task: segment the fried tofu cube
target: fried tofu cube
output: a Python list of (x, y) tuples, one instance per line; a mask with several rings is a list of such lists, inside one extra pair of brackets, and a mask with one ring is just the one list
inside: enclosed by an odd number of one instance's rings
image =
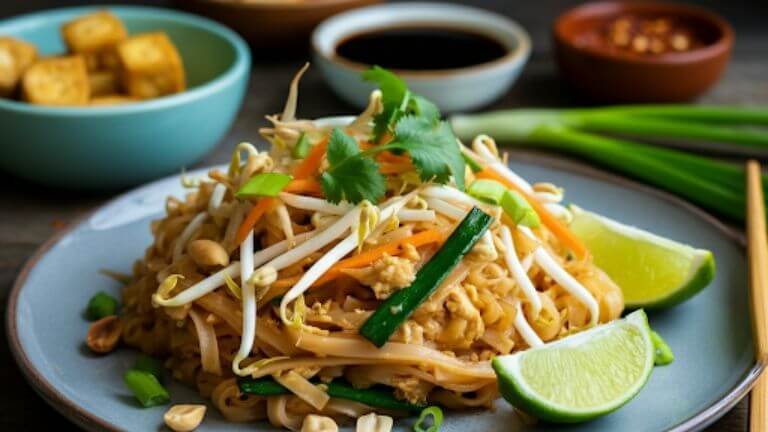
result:
[(80, 56), (70, 56), (42, 59), (35, 63), (26, 70), (22, 79), (23, 98), (30, 103), (46, 105), (84, 105), (88, 104), (90, 97), (88, 77), (84, 59)]
[(90, 106), (103, 106), (118, 105), (138, 102), (139, 100), (135, 98), (129, 96), (117, 94), (111, 94), (92, 98), (90, 102)]
[(88, 77), (91, 97), (95, 97), (100, 96), (114, 94), (118, 93), (119, 85), (118, 77), (116, 72), (106, 70), (102, 71), (92, 71), (88, 73)]
[(10, 37), (0, 37), (0, 96), (9, 96), (13, 94), (21, 77), (24, 72), (35, 60), (37, 56), (37, 50), (35, 46), (26, 42)]
[(107, 11), (98, 11), (78, 18), (65, 24), (62, 28), (63, 38), (69, 50), (74, 53), (81, 54), (88, 54), (101, 52), (108, 48), (114, 47), (121, 42), (127, 39), (127, 32), (123, 24), (118, 18)]
[(119, 45), (117, 51), (121, 67), (122, 85), (129, 95), (143, 99), (152, 98), (179, 92), (185, 90), (185, 74), (180, 56), (176, 48), (166, 34), (157, 32), (142, 34), (131, 37)]
[(70, 52), (84, 56), (88, 70), (98, 70), (103, 69), (112, 70), (116, 67), (115, 56), (115, 47), (121, 42), (127, 39), (128, 34), (124, 25), (117, 17), (107, 11), (98, 11), (78, 18), (65, 24), (62, 28), (63, 37)]

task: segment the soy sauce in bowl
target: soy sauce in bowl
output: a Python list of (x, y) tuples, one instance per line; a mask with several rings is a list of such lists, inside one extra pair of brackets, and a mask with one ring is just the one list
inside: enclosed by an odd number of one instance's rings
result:
[(510, 49), (501, 42), (493, 37), (477, 32), (458, 28), (431, 26), (408, 26), (381, 27), (370, 31), (353, 34), (339, 41), (335, 49), (336, 55), (342, 59), (364, 65), (377, 65), (389, 69), (403, 71), (440, 71), (470, 67), (490, 63), (509, 55)]

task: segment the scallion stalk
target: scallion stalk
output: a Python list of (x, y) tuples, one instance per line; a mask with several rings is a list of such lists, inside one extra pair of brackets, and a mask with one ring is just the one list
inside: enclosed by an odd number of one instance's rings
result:
[(152, 357), (145, 355), (139, 356), (134, 364), (134, 370), (142, 371), (147, 372), (153, 375), (159, 382), (163, 382), (164, 378), (164, 369), (162, 363), (158, 360)]
[[(426, 407), (414, 404), (395, 398), (392, 390), (380, 387), (374, 387), (363, 389), (357, 389), (342, 381), (336, 380), (325, 384), (328, 395), (333, 398), (342, 399), (358, 402), (369, 406), (400, 411), (418, 412)], [(290, 394), (289, 390), (270, 377), (256, 379), (246, 378), (238, 380), (238, 388), (244, 393), (262, 396), (270, 396)]]
[[(739, 221), (744, 220), (744, 170), (739, 166), (675, 150), (645, 145), (629, 140), (597, 135), (591, 131), (608, 132), (612, 134), (687, 139), (704, 139), (748, 146), (768, 146), (768, 134), (754, 130), (721, 127), (716, 125), (768, 125), (768, 110), (760, 108), (710, 107), (671, 106), (623, 106), (606, 108), (561, 110), (538, 109), (501, 111), (475, 115), (454, 116), (451, 121), (455, 134), (462, 139), (470, 139), (479, 134), (489, 134), (502, 143), (523, 147), (542, 148), (570, 154), (593, 162), (644, 181), (677, 194), (721, 215)], [(764, 177), (763, 182), (768, 187), (768, 178)]]

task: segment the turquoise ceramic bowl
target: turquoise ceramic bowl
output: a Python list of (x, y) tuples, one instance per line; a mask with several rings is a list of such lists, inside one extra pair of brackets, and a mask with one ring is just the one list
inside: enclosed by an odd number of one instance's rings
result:
[(250, 65), (250, 53), (244, 41), (232, 31), (207, 19), (166, 9), (141, 7), (99, 6), (56, 9), (0, 21), (0, 35), (10, 35), (34, 43), (43, 55), (63, 53), (65, 49), (60, 36), (60, 25), (74, 18), (97, 9), (107, 8), (124, 20), (130, 34), (158, 30), (166, 32), (180, 51), (187, 74), (187, 91), (178, 94), (129, 105), (90, 108), (56, 107), (39, 106), (0, 98), (0, 168), (33, 181), (60, 187), (98, 189), (126, 187), (174, 172), (195, 162), (215, 146), (229, 128), (240, 106), (247, 84)]

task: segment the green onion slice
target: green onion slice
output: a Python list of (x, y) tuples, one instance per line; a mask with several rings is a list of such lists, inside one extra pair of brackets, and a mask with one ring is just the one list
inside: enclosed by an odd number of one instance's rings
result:
[[(426, 408), (421, 412), (419, 417), (413, 427), (414, 432), (438, 432), (443, 422), (443, 412), (438, 406), (431, 406)], [(424, 426), (424, 424), (430, 416), (432, 420), (430, 426)]]
[(131, 369), (127, 371), (124, 377), (124, 381), (141, 405), (146, 408), (166, 404), (170, 401), (170, 397), (167, 391), (159, 382), (154, 375), (149, 372)]
[(291, 150), (291, 155), (293, 159), (304, 159), (307, 155), (311, 147), (308, 137), (307, 138), (306, 133), (302, 132), (296, 144)]
[(497, 181), (485, 179), (477, 179), (469, 187), (467, 191), (470, 195), (483, 202), (496, 205), (500, 205), (506, 214), (517, 224), (537, 228), (541, 223), (538, 215), (525, 198), (515, 191), (509, 189)]
[(292, 180), (291, 176), (280, 173), (271, 172), (259, 174), (251, 178), (240, 188), (236, 194), (237, 198), (270, 197), (274, 197), (286, 187), (288, 183)]
[(118, 301), (114, 297), (102, 291), (100, 291), (89, 300), (86, 310), (86, 318), (91, 321), (96, 321), (108, 316), (116, 315)]
[(490, 216), (474, 206), (435, 255), (418, 271), (412, 285), (396, 292), (380, 305), (362, 326), (359, 333), (377, 346), (382, 347), (391, 336), (410, 315), (434, 292), (459, 263), (463, 257), (485, 233), (493, 220)]
[(497, 181), (485, 179), (478, 179), (471, 183), (467, 191), (469, 195), (474, 197), (483, 202), (496, 205), (500, 205), (504, 193), (507, 189), (506, 187)]
[(525, 198), (515, 191), (510, 190), (506, 190), (502, 196), (500, 204), (505, 213), (517, 224), (534, 228), (540, 226), (540, 219), (538, 215)]

